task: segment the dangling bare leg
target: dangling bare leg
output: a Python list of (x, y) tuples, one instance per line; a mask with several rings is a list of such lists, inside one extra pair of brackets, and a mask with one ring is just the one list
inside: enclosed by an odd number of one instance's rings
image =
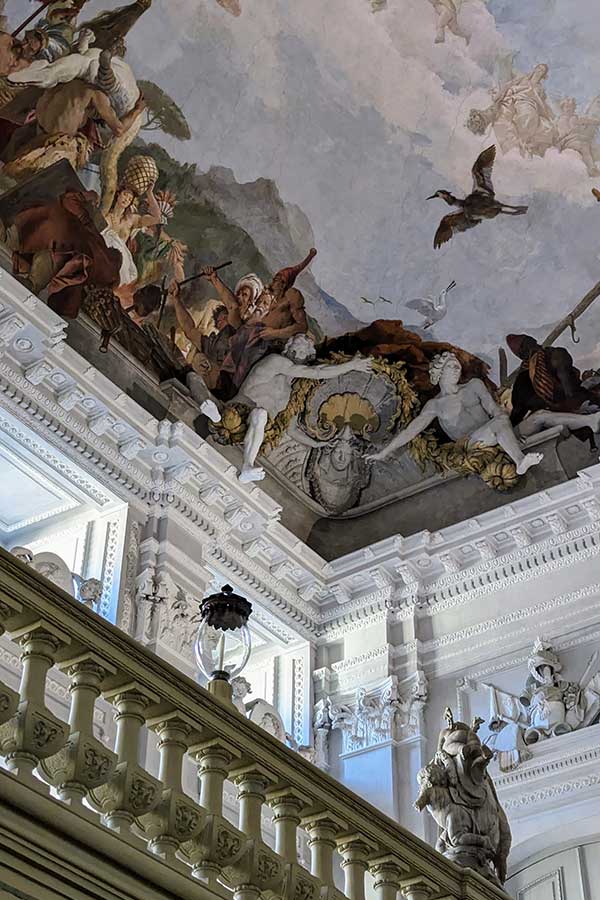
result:
[(192, 397), (199, 405), (200, 411), (210, 419), (213, 423), (217, 423), (221, 421), (221, 414), (217, 405), (212, 398), (204, 380), (198, 373), (192, 372), (187, 374), (186, 384)]
[(519, 433), (524, 437), (528, 437), (546, 429), (561, 425), (571, 430), (588, 427), (595, 433), (600, 432), (600, 412), (587, 414), (576, 413), (556, 412), (548, 410), (541, 410), (530, 414), (518, 425)]
[[(508, 416), (499, 416), (490, 421), (485, 428), (493, 437), (498, 445), (502, 448), (515, 464), (518, 475), (524, 474), (528, 469), (540, 463), (543, 459), (543, 453), (523, 453), (519, 441), (514, 432)], [(476, 432), (472, 437), (475, 443), (477, 439)]]
[(258, 408), (252, 410), (249, 416), (247, 433), (244, 443), (244, 456), (242, 469), (238, 477), (240, 482), (245, 483), (262, 480), (265, 476), (264, 468), (255, 466), (256, 459), (264, 440), (265, 431), (268, 420), (268, 414), (266, 410)]

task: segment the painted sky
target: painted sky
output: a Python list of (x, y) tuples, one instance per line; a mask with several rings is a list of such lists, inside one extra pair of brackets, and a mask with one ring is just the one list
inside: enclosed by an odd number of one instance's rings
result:
[[(388, 0), (387, 9), (373, 15), (367, 0), (241, 0), (242, 15), (235, 19), (213, 0), (157, 0), (129, 37), (129, 59), (139, 77), (157, 81), (183, 107), (193, 132), (192, 142), (163, 142), (174, 155), (205, 170), (215, 164), (232, 168), (239, 181), (272, 177), (285, 199), (298, 204), (311, 221), (320, 253), (312, 268), (321, 286), (364, 320), (370, 312), (359, 297), (383, 295), (398, 302), (381, 308), (379, 314), (419, 321), (401, 302), (443, 288), (453, 277), (459, 285), (451, 297), (451, 313), (435, 328), (435, 337), (452, 341), (495, 360), (506, 332), (526, 330), (541, 334), (568, 311), (600, 277), (600, 207), (590, 193), (594, 184), (577, 155), (550, 150), (543, 159), (522, 159), (516, 152), (498, 157), (495, 175), (496, 192), (506, 201), (530, 203), (528, 217), (484, 223), (434, 252), (432, 237), (447, 206), (424, 198), (440, 187), (462, 192), (470, 188), (470, 168), (478, 153), (495, 139), (472, 135), (464, 125), (469, 108), (488, 105), (499, 62), (515, 53), (515, 68), (525, 72), (542, 60), (551, 67), (546, 89), (552, 102), (571, 94), (584, 106), (600, 92), (600, 21), (596, 0), (492, 0), (463, 0), (459, 17), (472, 36), (470, 44), (450, 35), (444, 45), (434, 45), (434, 12), (428, 0)], [(600, 364), (600, 300), (581, 321), (577, 359)], [(32, 7), (23, 0), (9, 0), (6, 8), (12, 20)], [(115, 7), (113, 0), (91, 0), (89, 10)]]

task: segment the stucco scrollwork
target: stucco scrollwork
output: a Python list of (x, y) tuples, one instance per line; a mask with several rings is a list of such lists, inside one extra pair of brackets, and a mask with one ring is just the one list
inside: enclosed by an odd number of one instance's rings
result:
[(324, 715), (328, 716), (331, 730), (340, 730), (342, 737), (342, 754), (369, 748), (388, 741), (401, 741), (419, 734), (422, 726), (422, 716), (428, 697), (428, 684), (424, 671), (418, 670), (414, 675), (401, 681), (398, 676), (392, 675), (378, 688), (370, 690), (360, 686), (352, 698), (345, 702), (339, 699), (327, 698), (320, 711), (321, 723), (314, 729), (325, 728)]

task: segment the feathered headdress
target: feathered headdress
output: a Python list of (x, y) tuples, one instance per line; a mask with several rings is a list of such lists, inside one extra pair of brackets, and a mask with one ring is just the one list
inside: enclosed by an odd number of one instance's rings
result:
[(156, 201), (161, 213), (161, 224), (166, 225), (173, 217), (177, 200), (176, 195), (169, 191), (165, 190), (163, 191), (157, 191), (155, 194)]

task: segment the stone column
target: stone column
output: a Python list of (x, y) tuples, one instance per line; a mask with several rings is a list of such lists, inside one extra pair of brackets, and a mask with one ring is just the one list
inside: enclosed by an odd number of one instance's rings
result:
[(397, 900), (399, 890), (401, 889), (402, 876), (407, 874), (407, 866), (393, 856), (384, 856), (370, 861), (369, 868), (374, 880), (373, 884), (377, 900)]
[(223, 789), (224, 783), (229, 774), (230, 767), (237, 754), (234, 750), (216, 739), (211, 741), (190, 747), (190, 755), (197, 761), (200, 780), (200, 804), (206, 811), (210, 815), (222, 816), (223, 808)]
[(11, 632), (10, 637), (22, 646), (21, 662), (22, 672), (19, 692), (20, 700), (16, 714), (11, 719), (0, 726), (0, 752), (5, 758), (7, 768), (18, 778), (40, 789), (41, 783), (32, 773), (41, 760), (53, 755), (65, 745), (69, 732), (69, 726), (51, 713), (45, 705), (45, 691), (48, 671), (54, 664), (59, 648), (67, 646), (70, 639), (49, 623), (38, 620), (33, 624)]
[(267, 800), (273, 811), (273, 820), (275, 832), (275, 851), (289, 863), (297, 863), (297, 830), (301, 820), (301, 811), (309, 805), (309, 800), (290, 790), (283, 790), (267, 793)]
[[(4, 682), (0, 681), (0, 726), (10, 720), (16, 713), (20, 698), (18, 693), (7, 686)], [(23, 608), (15, 601), (4, 600), (0, 602), (0, 637), (5, 631), (5, 627), (9, 620), (19, 613)]]
[(143, 816), (138, 818), (138, 822), (143, 829), (145, 837), (149, 840), (148, 849), (158, 857), (172, 861), (182, 844), (193, 839), (201, 830), (205, 817), (204, 810), (182, 791), (182, 769), (184, 757), (189, 745), (193, 728), (174, 710), (169, 714), (154, 720), (149, 720), (148, 725), (158, 736), (158, 748), (160, 756), (159, 779), (163, 786), (161, 801), (155, 809)]
[(183, 857), (192, 868), (192, 875), (211, 889), (218, 890), (218, 880), (224, 867), (233, 865), (244, 853), (246, 841), (245, 835), (223, 818), (223, 787), (233, 762), (240, 754), (220, 739), (216, 738), (192, 745), (189, 750), (189, 755), (198, 765), (200, 785), (200, 806), (205, 816), (205, 825), (200, 834), (182, 846)]
[(337, 848), (342, 858), (342, 866), (345, 880), (344, 893), (349, 900), (365, 900), (365, 874), (368, 868), (368, 858), (374, 848), (358, 834), (340, 835), (337, 840)]
[(88, 809), (82, 805), (82, 801), (89, 791), (98, 787), (110, 779), (117, 762), (117, 757), (94, 737), (93, 729), (95, 702), (100, 695), (101, 682), (110, 674), (114, 674), (116, 669), (99, 659), (94, 653), (90, 652), (73, 659), (61, 662), (59, 668), (69, 674), (71, 701), (69, 721), (70, 735), (65, 748), (39, 765), (48, 781), (55, 786), (59, 798), (64, 802), (78, 807), (80, 812), (87, 815)]
[(232, 772), (232, 779), (238, 788), (238, 799), (240, 804), (238, 829), (252, 839), (262, 840), (262, 807), (266, 800), (267, 787), (274, 781), (265, 770), (258, 766), (249, 766), (242, 769), (237, 769)]
[(343, 829), (343, 824), (331, 817), (327, 812), (307, 816), (301, 823), (310, 837), (308, 843), (311, 853), (311, 874), (326, 885), (334, 886), (333, 871), (333, 854), (336, 847), (336, 837)]
[(117, 730), (115, 751), (119, 760), (112, 778), (90, 795), (96, 808), (102, 813), (104, 823), (113, 830), (124, 835), (128, 834), (135, 819), (148, 813), (157, 806), (161, 798), (161, 784), (139, 765), (140, 731), (146, 720), (145, 711), (149, 705), (158, 702), (156, 695), (134, 682), (105, 692), (105, 698), (114, 704), (116, 711)]

